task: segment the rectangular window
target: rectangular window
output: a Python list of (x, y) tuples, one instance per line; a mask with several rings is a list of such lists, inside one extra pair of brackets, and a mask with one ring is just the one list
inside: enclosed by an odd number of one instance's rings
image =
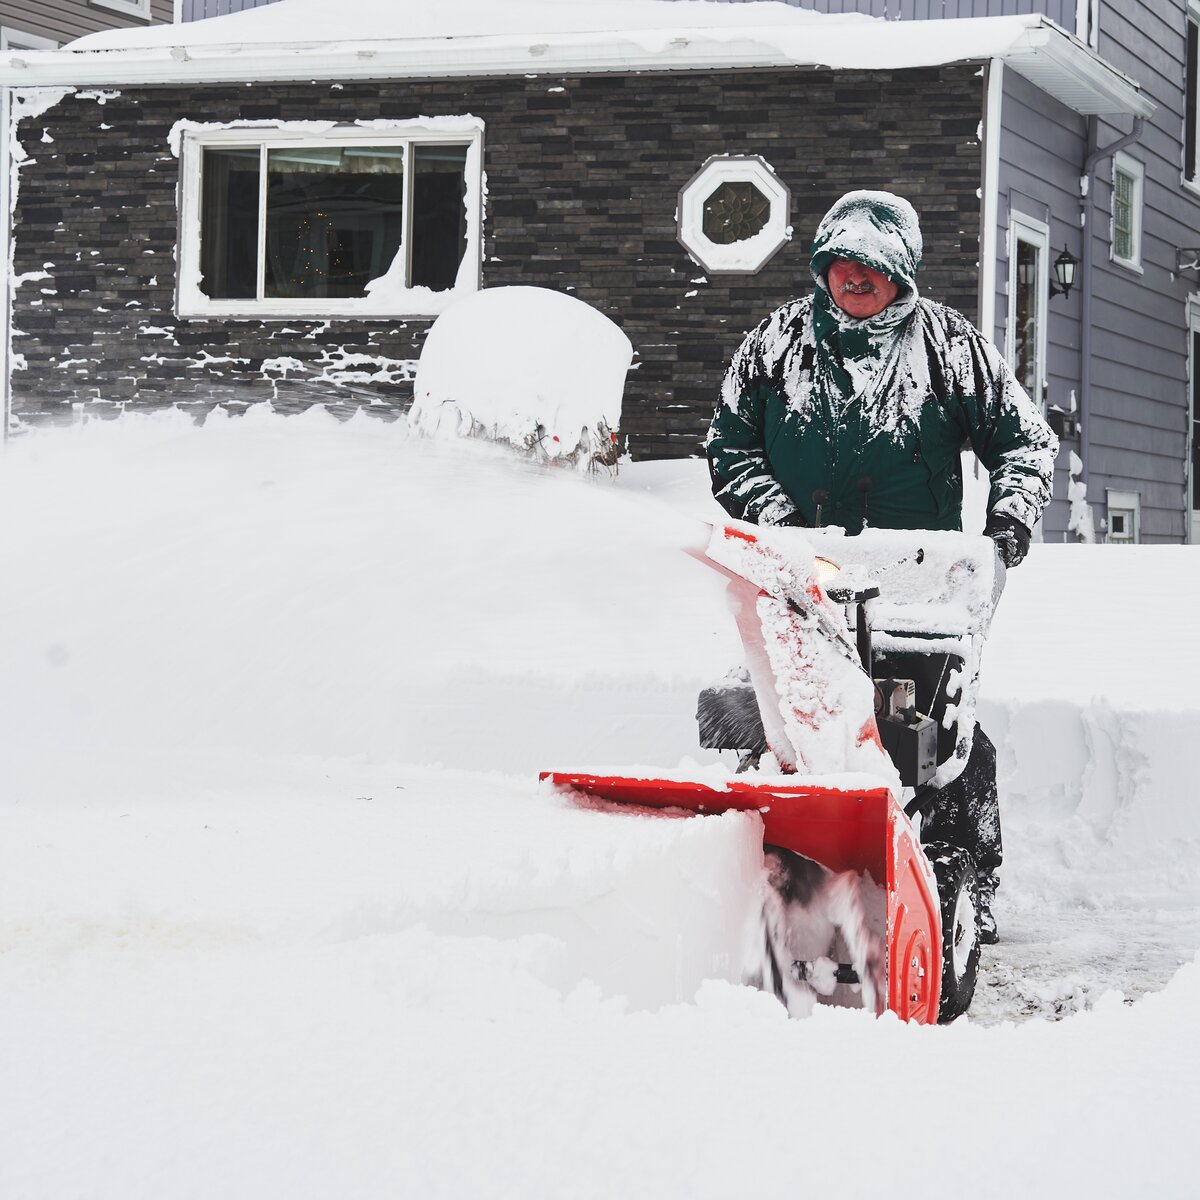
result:
[(0, 50), (4, 51), (15, 50), (44, 50), (57, 48), (58, 43), (52, 39), (31, 34), (9, 26), (0, 26)]
[(411, 122), (389, 122), (405, 133), (351, 128), (315, 136), (289, 132), (285, 125), (269, 131), (188, 129), (183, 148), (185, 183), (182, 223), (179, 306), (181, 315), (434, 315), (454, 296), (479, 287), (480, 126), (473, 118), (434, 129)]
[(1189, 18), (1186, 23), (1185, 98), (1184, 159), (1184, 179), (1190, 182), (1196, 182), (1197, 172), (1197, 140), (1199, 123), (1197, 118), (1198, 76), (1200, 69), (1200, 27), (1194, 19)]
[(1112, 260), (1117, 264), (1141, 272), (1142, 211), (1143, 207), (1144, 165), (1122, 152), (1117, 152), (1113, 159), (1113, 179), (1111, 253)]
[(1134, 492), (1106, 490), (1107, 523), (1107, 542), (1111, 544), (1140, 544), (1140, 495)]
[(151, 0), (88, 0), (89, 4), (94, 7), (137, 18), (149, 22), (151, 18)]

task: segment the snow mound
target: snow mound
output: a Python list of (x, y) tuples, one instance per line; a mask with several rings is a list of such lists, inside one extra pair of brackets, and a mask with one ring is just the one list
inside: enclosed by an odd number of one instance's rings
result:
[[(1185, 548), (1037, 547), (1009, 580), (983, 660), (984, 722), (1000, 748), (1006, 843), (1000, 946), (987, 948), (973, 1016), (949, 1028), (917, 1028), (832, 1008), (790, 1023), (772, 997), (738, 986), (738, 958), (762, 866), (757, 818), (613, 814), (537, 786), (537, 770), (629, 762), (674, 767), (695, 750), (694, 696), (740, 656), (721, 577), (682, 553), (710, 511), (703, 462), (635, 464), (612, 484), (542, 467), (476, 442), (433, 442), (363, 416), (342, 424), (320, 411), (284, 420), (261, 409), (196, 428), (178, 413), (30, 433), (7, 444), (0, 479), (0, 552), (8, 583), (0, 593), (0, 761), (0, 1117), (9, 1138), (0, 1166), (0, 1194), (32, 1200), (76, 1194), (149, 1198), (375, 1195), (729, 1196), (751, 1177), (792, 1178), (800, 1161), (810, 1190), (873, 1195), (879, 1182), (845, 1172), (866, 1131), (896, 1195), (927, 1196), (931, 1167), (987, 1196), (1191, 1194), (1200, 1044), (1192, 1029), (1200, 986), (1196, 809), (1187, 775), (1200, 712), (1190, 688), (1200, 641), (1191, 635), (1200, 564)], [(937, 1123), (937, 1147), (914, 1154), (911, 1111)], [(979, 1175), (979, 1129), (994, 1143)]]
[(625, 377), (632, 360), (633, 346), (618, 326), (601, 313), (573, 297), (547, 289), (519, 286), (488, 289), (456, 301), (435, 321), (424, 343), (417, 371), (409, 426), (431, 436), (480, 436), (508, 443), (547, 460), (569, 459), (584, 467), (596, 460), (614, 462)]

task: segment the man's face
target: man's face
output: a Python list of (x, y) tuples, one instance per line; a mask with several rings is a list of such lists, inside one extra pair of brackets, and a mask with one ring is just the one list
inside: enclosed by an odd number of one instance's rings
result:
[(836, 258), (829, 265), (826, 276), (827, 288), (838, 307), (857, 320), (875, 316), (895, 300), (900, 290), (898, 285), (880, 272), (855, 261), (843, 258)]

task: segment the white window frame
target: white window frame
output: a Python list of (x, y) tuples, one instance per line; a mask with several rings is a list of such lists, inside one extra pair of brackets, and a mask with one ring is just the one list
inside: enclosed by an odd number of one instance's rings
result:
[(1076, 37), (1094, 50), (1098, 48), (1098, 41), (1099, 5), (1097, 0), (1076, 0)]
[[(1188, 65), (1187, 48), (1193, 26), (1197, 31), (1198, 43), (1200, 47), (1200, 0), (1188, 0), (1185, 15), (1184, 72), (1184, 88), (1180, 98), (1184, 110), (1181, 132), (1181, 180), (1184, 186), (1194, 192), (1200, 192), (1200, 78), (1197, 79), (1197, 92), (1193, 104), (1193, 111), (1189, 114), (1187, 110), (1187, 77)], [(1192, 151), (1193, 163), (1193, 175), (1187, 175), (1187, 129), (1190, 116), (1193, 127)], [(1200, 49), (1192, 67), (1200, 77)]]
[(1017, 242), (1022, 241), (1038, 249), (1036, 289), (1037, 316), (1035, 330), (1035, 351), (1038, 368), (1037, 393), (1030, 398), (1045, 412), (1048, 380), (1047, 361), (1047, 338), (1049, 295), (1049, 228), (1046, 223), (1015, 211), (1010, 211), (1008, 245), (1008, 304), (1006, 334), (1006, 356), (1010, 367), (1016, 371), (1016, 338), (1015, 333), (1017, 290)]
[[(1140, 517), (1140, 493), (1129, 491), (1119, 491), (1108, 489), (1106, 493), (1106, 543), (1111, 544), (1139, 544), (1141, 540)], [(1129, 536), (1113, 537), (1112, 518), (1114, 513), (1129, 514), (1133, 528), (1129, 531)]]
[[(483, 121), (473, 117), (399, 121), (371, 121), (336, 127), (323, 122), (249, 122), (232, 125), (177, 122), (170, 139), (181, 158), (179, 254), (176, 311), (181, 318), (293, 319), (299, 317), (387, 319), (414, 316), (437, 316), (455, 299), (478, 290), (481, 282), (482, 164)], [(409, 268), (410, 238), (405, 234), (391, 268), (371, 284), (388, 281), (361, 297), (299, 299), (288, 298), (212, 299), (201, 290), (202, 156), (206, 148), (259, 148), (264, 172), (267, 150), (281, 147), (366, 145), (403, 147), (406, 195), (411, 198), (412, 178), (409, 162), (412, 147), (421, 144), (465, 145), (467, 241), (454, 287), (436, 292), (424, 287), (408, 287), (403, 283)], [(265, 187), (260, 194), (259, 235), (259, 290), (261, 296), (263, 243), (266, 235)], [(412, 205), (405, 203), (406, 230), (411, 228)]]
[[(677, 206), (677, 238), (695, 261), (710, 274), (755, 274), (791, 239), (789, 190), (766, 160), (756, 155), (720, 155), (710, 157), (680, 191)], [(724, 183), (750, 183), (768, 200), (770, 212), (763, 229), (744, 241), (722, 244), (713, 242), (703, 231), (704, 208), (710, 196)]]
[[(1143, 273), (1142, 260), (1142, 240), (1145, 174), (1144, 164), (1119, 150), (1113, 155), (1112, 170), (1112, 196), (1110, 220), (1110, 259), (1116, 264), (1139, 274)], [(1132, 255), (1128, 257), (1118, 255), (1116, 244), (1116, 182), (1118, 171), (1133, 180), (1132, 221)]]
[(0, 26), (0, 51), (18, 50), (52, 50), (58, 48), (58, 42), (46, 37), (27, 33), (21, 29), (10, 26)]
[(129, 17), (147, 22), (152, 21), (151, 0), (87, 0), (90, 6), (114, 12)]

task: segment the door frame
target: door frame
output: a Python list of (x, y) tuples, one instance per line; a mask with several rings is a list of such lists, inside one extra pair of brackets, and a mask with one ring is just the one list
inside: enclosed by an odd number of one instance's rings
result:
[(1194, 505), (1193, 488), (1200, 486), (1200, 480), (1194, 479), (1193, 460), (1196, 422), (1200, 415), (1196, 409), (1196, 391), (1200, 381), (1200, 363), (1197, 352), (1197, 340), (1200, 336), (1200, 292), (1191, 294), (1186, 302), (1187, 356), (1186, 408), (1187, 414), (1184, 466), (1184, 540), (1186, 544), (1200, 544), (1200, 518)]

